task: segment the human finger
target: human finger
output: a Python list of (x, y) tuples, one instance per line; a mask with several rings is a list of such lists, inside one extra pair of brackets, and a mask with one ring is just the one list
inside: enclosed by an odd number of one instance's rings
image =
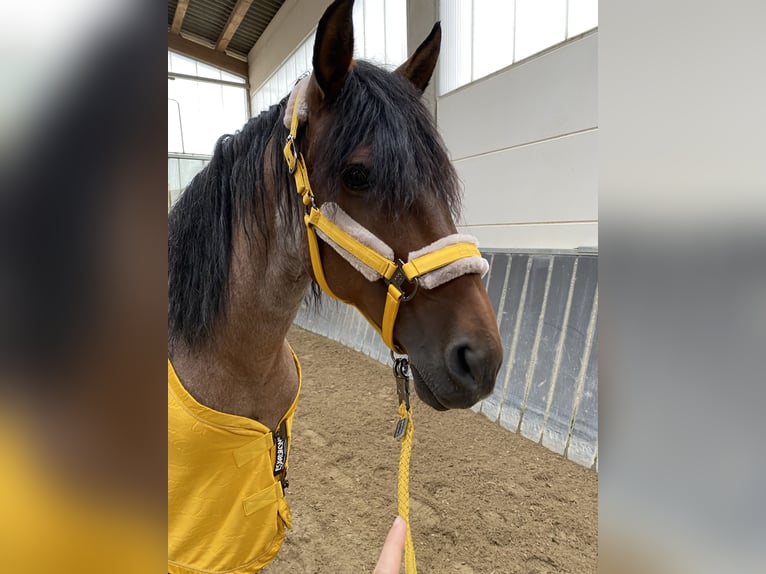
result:
[(398, 574), (400, 569), (406, 534), (406, 527), (404, 522), (398, 515), (388, 533), (388, 534), (373, 574)]

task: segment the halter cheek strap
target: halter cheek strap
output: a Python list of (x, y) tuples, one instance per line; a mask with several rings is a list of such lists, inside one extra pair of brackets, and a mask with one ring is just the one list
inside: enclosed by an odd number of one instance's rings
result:
[[(407, 262), (394, 258), (393, 250), (381, 240), (353, 219), (334, 203), (326, 203), (316, 208), (304, 159), (296, 146), (296, 137), (300, 118), (305, 118), (305, 106), (299, 93), (305, 85), (305, 80), (297, 84), (289, 101), (292, 105), (289, 132), (284, 149), (284, 154), (290, 173), (294, 176), (297, 190), (308, 210), (304, 217), (311, 261), (314, 277), (321, 289), (334, 298), (349, 303), (334, 294), (327, 283), (322, 264), (317, 235), (336, 251), (370, 281), (382, 280), (388, 285), (382, 323), (380, 327), (368, 316), (360, 310), (370, 324), (380, 333), (385, 344), (393, 351), (398, 351), (393, 340), (393, 331), (400, 304), (412, 298), (419, 287), (431, 289), (467, 273), (485, 274), (489, 265), (481, 256), (474, 237), (457, 234), (450, 235), (409, 254)], [(409, 293), (405, 293), (403, 286), (405, 281), (413, 285)]]

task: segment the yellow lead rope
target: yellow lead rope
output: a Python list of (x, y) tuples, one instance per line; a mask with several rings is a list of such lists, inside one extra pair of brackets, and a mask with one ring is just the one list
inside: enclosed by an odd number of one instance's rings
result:
[(398, 406), (400, 420), (406, 420), (406, 427), (402, 438), (398, 476), (398, 514), (404, 520), (406, 527), (405, 550), (405, 574), (416, 574), (417, 570), (414, 546), (412, 540), (409, 518), (409, 471), (414, 428), (412, 420), (412, 411), (402, 402)]
[(394, 361), (393, 370), (396, 381), (399, 404), (398, 409), (400, 417), (395, 428), (394, 437), (402, 440), (398, 474), (398, 513), (405, 523), (406, 527), (405, 550), (405, 574), (417, 574), (414, 546), (412, 540), (409, 517), (409, 473), (414, 429), (412, 418), (412, 411), (409, 399), (409, 362), (407, 356), (396, 358), (391, 354)]

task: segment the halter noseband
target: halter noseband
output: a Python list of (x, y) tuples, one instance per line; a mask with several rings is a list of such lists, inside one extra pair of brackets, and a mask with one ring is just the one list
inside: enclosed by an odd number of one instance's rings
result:
[[(325, 203), (319, 209), (315, 204), (304, 159), (296, 146), (296, 138), (299, 121), (300, 89), (305, 85), (305, 81), (297, 84), (290, 100), (294, 100), (290, 121), (290, 131), (283, 151), (290, 173), (295, 177), (296, 189), (308, 211), (304, 216), (312, 267), (315, 279), (323, 291), (335, 299), (349, 303), (334, 294), (327, 283), (320, 256), (317, 233), (334, 249), (345, 258), (370, 281), (382, 278), (387, 286), (387, 292), (382, 324), (380, 329), (372, 319), (359, 309), (368, 321), (381, 335), (384, 342), (392, 351), (400, 352), (393, 340), (393, 331), (400, 303), (412, 299), (419, 286), (430, 289), (467, 273), (485, 273), (488, 266), (476, 246), (476, 240), (469, 236), (455, 234), (447, 236), (409, 255), (407, 262), (393, 258), (393, 250), (345, 213), (335, 204)], [(402, 287), (405, 281), (413, 285), (412, 290), (406, 294)]]

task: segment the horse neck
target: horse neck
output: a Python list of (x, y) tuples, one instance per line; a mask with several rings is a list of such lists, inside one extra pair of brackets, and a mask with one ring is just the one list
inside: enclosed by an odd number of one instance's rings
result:
[(305, 240), (292, 230), (280, 229), (280, 224), (277, 220), (269, 236), (274, 238), (265, 245), (252, 245), (241, 228), (235, 236), (229, 288), (229, 303), (221, 331), (226, 333), (229, 349), (235, 351), (239, 357), (249, 356), (258, 361), (258, 368), (272, 359), (284, 341), (286, 334), (296, 315), (310, 281)]
[[(285, 339), (310, 282), (307, 246), (302, 231), (287, 228), (291, 224), (275, 214), (265, 235), (256, 229), (246, 233), (243, 225), (237, 226), (232, 239), (232, 253), (226, 310), (217, 325), (214, 340), (196, 352), (175, 351), (173, 358), (175, 367), (185, 387), (197, 400), (214, 409), (255, 419), (273, 429), (291, 403), (297, 390), (298, 379), (291, 351)], [(269, 201), (278, 193), (289, 193), (288, 189), (273, 188), (264, 200)]]

